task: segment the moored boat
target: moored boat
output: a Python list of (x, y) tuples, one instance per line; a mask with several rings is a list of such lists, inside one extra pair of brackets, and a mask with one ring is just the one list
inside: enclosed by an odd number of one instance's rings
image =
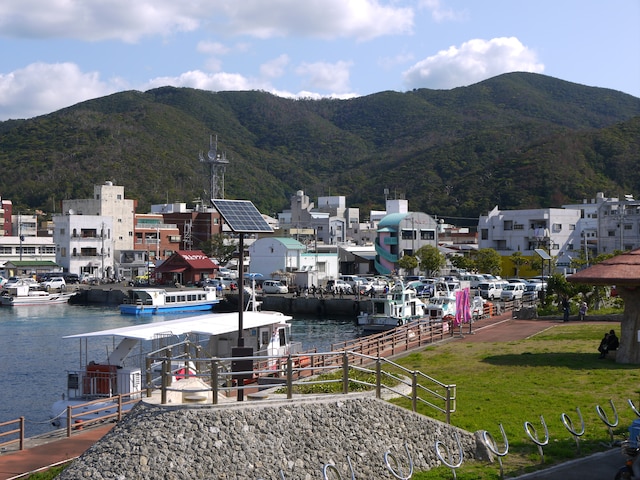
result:
[(423, 317), (425, 316), (425, 304), (418, 298), (414, 289), (406, 288), (402, 282), (398, 282), (389, 293), (381, 297), (374, 297), (369, 300), (371, 304), (371, 313), (367, 312), (361, 312), (358, 316), (358, 325), (366, 331), (378, 332), (392, 329)]
[(3, 290), (2, 295), (0, 295), (0, 304), (4, 306), (31, 306), (42, 305), (61, 304), (68, 303), (69, 298), (76, 293), (74, 292), (69, 293), (65, 292), (48, 292), (41, 290), (34, 290), (27, 284), (15, 284)]
[(455, 290), (451, 290), (451, 285), (445, 281), (437, 281), (434, 288), (434, 294), (429, 300), (426, 306), (426, 314), (432, 321), (443, 321), (443, 319), (453, 319), (456, 315), (456, 297)]
[(120, 305), (120, 313), (125, 314), (140, 315), (170, 312), (203, 311), (210, 310), (221, 301), (214, 287), (205, 286), (203, 289), (189, 289), (170, 291), (160, 288), (138, 288), (129, 290), (123, 304)]
[[(118, 395), (124, 395), (130, 398), (141, 398), (143, 375), (147, 374), (146, 359), (150, 352), (162, 352), (172, 358), (172, 379), (178, 383), (189, 376), (193, 364), (184, 358), (185, 346), (197, 349), (199, 359), (205, 357), (222, 359), (232, 357), (232, 348), (238, 344), (239, 313), (211, 313), (171, 320), (66, 336), (80, 340), (80, 369), (67, 372), (67, 389), (61, 400), (54, 403), (50, 416), (52, 424), (56, 426), (64, 425), (67, 420), (68, 407), (84, 408), (87, 412), (73, 413), (73, 418), (77, 420), (93, 420), (116, 413), (118, 408)], [(242, 332), (244, 347), (250, 349), (255, 357), (283, 358), (300, 350), (301, 345), (291, 341), (291, 325), (287, 322), (292, 318), (277, 312), (244, 311)], [(92, 339), (103, 343), (105, 338), (113, 341), (115, 346), (101, 362), (87, 361), (87, 342)], [(105, 401), (85, 407), (80, 407), (88, 402), (101, 399)], [(158, 374), (157, 366), (152, 366), (151, 374)], [(130, 409), (133, 404), (122, 405), (123, 411)], [(278, 364), (274, 359), (274, 370)]]

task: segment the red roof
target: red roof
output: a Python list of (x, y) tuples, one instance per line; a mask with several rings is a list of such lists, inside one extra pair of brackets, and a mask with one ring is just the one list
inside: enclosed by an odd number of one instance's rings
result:
[(200, 250), (185, 250), (181, 251), (177, 251), (157, 268), (156, 272), (160, 273), (165, 272), (176, 272), (188, 268), (192, 270), (207, 270), (209, 271), (220, 268), (215, 263)]

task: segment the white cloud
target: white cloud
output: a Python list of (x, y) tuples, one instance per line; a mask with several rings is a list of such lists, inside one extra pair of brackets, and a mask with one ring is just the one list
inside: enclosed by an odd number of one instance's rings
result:
[(263, 0), (222, 1), (223, 10), (228, 18), (230, 31), (236, 34), (243, 34), (261, 38), (284, 37), (292, 35), (328, 39), (350, 37), (363, 41), (383, 36), (410, 33), (413, 27), (414, 15), (413, 9), (382, 5), (376, 0), (270, 0), (267, 8)]
[(305, 83), (308, 87), (341, 93), (346, 93), (349, 89), (350, 68), (353, 62), (340, 61), (335, 63), (320, 62), (310, 63), (304, 63), (295, 69), (297, 74), (306, 78)]
[(448, 20), (460, 20), (468, 17), (468, 13), (465, 11), (456, 11), (450, 8), (443, 7), (441, 0), (422, 0), (418, 3), (420, 7), (430, 10), (433, 20), (439, 23)]
[(0, 120), (23, 118), (27, 118), (48, 113), (93, 98), (104, 96), (123, 89), (123, 85), (117, 80), (107, 83), (101, 81), (97, 72), (82, 73), (76, 64), (70, 63), (47, 64), (41, 63), (34, 63), (24, 68), (5, 74), (0, 74)]
[(207, 6), (216, 3), (215, 1), (197, 1), (181, 2), (173, 0), (138, 0), (133, 2), (127, 0), (80, 1), (58, 0), (50, 0), (46, 2), (39, 0), (3, 0), (0, 6), (0, 31), (2, 36), (21, 38), (72, 38), (93, 41), (112, 39), (118, 39), (128, 42), (134, 42), (146, 35), (165, 35), (181, 31), (193, 31), (199, 27), (203, 15), (207, 13)]
[(0, 36), (19, 38), (69, 38), (93, 41), (116, 39), (127, 42), (135, 42), (146, 36), (165, 36), (180, 32), (191, 32), (207, 24), (218, 33), (222, 31), (228, 35), (246, 35), (262, 38), (278, 37), (292, 35), (326, 38), (352, 37), (365, 41), (379, 36), (409, 33), (413, 28), (414, 13), (412, 9), (380, 4), (379, 0), (270, 0), (267, 5), (261, 0), (195, 0), (187, 1), (165, 0), (104, 0), (100, 1), (38, 0), (3, 0), (0, 4)]
[(265, 63), (260, 66), (260, 72), (263, 77), (272, 78), (278, 78), (283, 76), (286, 67), (290, 61), (289, 57), (285, 54), (283, 54), (270, 61)]
[(258, 89), (262, 89), (263, 85), (259, 82), (255, 82), (240, 74), (226, 73), (218, 73), (210, 74), (197, 70), (184, 73), (177, 77), (158, 77), (146, 83), (141, 89), (144, 90), (166, 86), (185, 87), (213, 91), (240, 91)]
[(526, 47), (515, 37), (503, 37), (489, 40), (475, 39), (464, 43), (459, 47), (452, 46), (432, 56), (420, 61), (403, 73), (405, 85), (409, 88), (423, 88), (446, 89), (472, 84), (500, 74), (517, 71), (540, 73), (544, 72), (544, 65), (538, 61), (536, 53)]

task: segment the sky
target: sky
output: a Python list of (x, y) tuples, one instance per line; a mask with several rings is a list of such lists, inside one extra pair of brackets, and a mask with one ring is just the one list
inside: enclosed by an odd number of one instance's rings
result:
[(211, 91), (261, 90), (289, 98), (352, 98), (389, 90), (402, 92), (416, 88), (447, 89), (470, 85), (504, 73), (519, 71), (539, 73), (584, 85), (614, 89), (640, 98), (640, 0), (275, 0), (2, 0), (0, 7), (0, 120), (31, 118), (88, 100), (127, 90), (143, 91), (162, 86), (188, 87)]

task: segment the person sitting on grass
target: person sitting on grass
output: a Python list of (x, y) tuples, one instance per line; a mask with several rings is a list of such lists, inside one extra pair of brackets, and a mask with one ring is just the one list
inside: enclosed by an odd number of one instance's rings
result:
[(609, 333), (605, 335), (600, 344), (598, 350), (600, 353), (599, 359), (605, 359), (609, 351), (615, 351), (619, 346), (619, 341), (616, 335), (614, 330), (612, 329)]

